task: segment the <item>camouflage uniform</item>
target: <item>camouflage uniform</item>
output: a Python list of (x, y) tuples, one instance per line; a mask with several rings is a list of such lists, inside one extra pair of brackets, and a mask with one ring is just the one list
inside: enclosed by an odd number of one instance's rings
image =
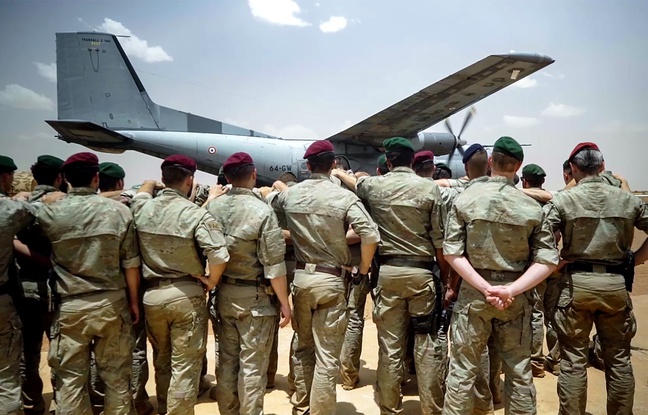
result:
[(130, 203), (135, 219), (142, 258), (143, 275), (147, 289), (143, 298), (149, 339), (153, 348), (158, 411), (169, 415), (193, 413), (193, 407), (197, 398), (201, 366), (206, 347), (207, 325), (208, 314), (205, 301), (205, 295), (199, 280), (193, 277), (205, 274), (205, 258), (212, 264), (221, 264), (229, 259), (220, 227), (207, 211), (195, 205), (173, 188), (165, 188), (153, 199), (149, 193), (138, 193)]
[[(18, 257), (17, 261), (19, 265), (19, 278), (21, 282), (23, 295), (18, 306), (18, 310), (23, 326), (23, 336), (24, 346), (21, 361), (22, 393), (25, 406), (30, 409), (32, 413), (43, 413), (45, 409), (45, 403), (42, 395), (43, 385), (39, 372), (40, 366), (43, 335), (46, 334), (49, 340), (53, 316), (50, 306), (51, 292), (49, 285), (51, 267), (44, 266), (34, 261)], [(49, 258), (51, 254), (51, 243), (39, 233), (37, 229), (31, 227), (17, 234), (18, 239), (32, 250), (45, 257)], [(47, 185), (38, 185), (33, 191), (28, 201), (37, 208), (40, 206), (42, 197), (49, 193), (57, 191), (55, 187)]]
[[(558, 257), (553, 235), (544, 219), (542, 210), (538, 204), (515, 188), (509, 180), (503, 177), (492, 177), (488, 181), (472, 184), (457, 198), (448, 218), (444, 248), (444, 255), (465, 256), (478, 273), (489, 283), (499, 285), (512, 282), (520, 276), (531, 260), (536, 263), (557, 265)], [(507, 414), (536, 414), (535, 390), (532, 379), (530, 358), (531, 338), (531, 307), (525, 295), (517, 296), (510, 306), (501, 312), (487, 302), (483, 294), (464, 281), (460, 289), (457, 301), (454, 305), (451, 338), (452, 357), (447, 382), (447, 392), (445, 396), (444, 415), (461, 414), (472, 414), (474, 403), (473, 388), (479, 374), (484, 351), (491, 335), (498, 354), (504, 363), (506, 400), (504, 409)]]
[(49, 359), (50, 366), (56, 371), (56, 397), (59, 414), (88, 415), (92, 413), (86, 387), (90, 362), (90, 348), (93, 341), (97, 368), (106, 386), (105, 403), (105, 412), (112, 414), (131, 414), (133, 410), (130, 382), (132, 370), (133, 328), (125, 292), (126, 282), (122, 268), (135, 268), (141, 264), (131, 214), (128, 208), (116, 202), (97, 195), (93, 188), (73, 188), (65, 199), (53, 204), (42, 206), (39, 211), (38, 223), (42, 232), (52, 243), (52, 259), (54, 272), (56, 276), (56, 292), (61, 298), (61, 305), (55, 314), (51, 332)]
[(22, 409), (20, 375), (20, 358), (22, 351), (22, 323), (15, 308), (13, 300), (10, 295), (10, 272), (13, 272), (13, 243), (14, 235), (31, 224), (36, 216), (36, 210), (28, 204), (11, 200), (0, 191), (0, 226), (2, 230), (0, 234), (0, 348), (1, 352), (0, 357), (0, 414), (5, 415), (23, 414)]
[[(381, 414), (403, 413), (402, 398), (400, 387), (403, 377), (403, 359), (407, 329), (411, 319), (431, 317), (440, 304), (442, 294), (440, 281), (435, 279), (432, 270), (436, 249), (441, 249), (443, 241), (443, 227), (446, 211), (442, 202), (438, 186), (432, 181), (418, 176), (409, 167), (398, 167), (383, 176), (369, 177), (358, 183), (357, 194), (369, 206), (372, 216), (378, 225), (382, 241), (380, 247), (381, 267), (377, 286), (374, 291), (375, 306), (372, 314), (378, 331), (379, 347), (379, 358), (377, 372), (377, 390)], [(414, 354), (422, 412), (426, 415), (441, 413), (444, 395), (443, 391), (447, 365), (447, 342), (431, 329), (427, 334), (417, 332), (414, 336)]]
[(293, 357), (296, 391), (291, 398), (294, 415), (309, 413), (315, 415), (334, 414), (336, 409), (336, 380), (339, 374), (339, 358), (347, 322), (347, 285), (339, 267), (350, 265), (351, 255), (346, 240), (347, 225), (351, 225), (364, 243), (371, 244), (379, 241), (379, 235), (375, 225), (357, 197), (352, 192), (342, 189), (333, 183), (327, 175), (314, 173), (309, 179), (278, 195), (272, 204), (277, 212), (285, 214), (295, 250), (297, 268), (292, 286), (294, 309), (294, 325), (296, 329), (298, 346)]
[(594, 323), (602, 346), (608, 395), (607, 408), (609, 414), (632, 414), (635, 385), (630, 356), (630, 343), (636, 332), (636, 322), (632, 309), (632, 302), (626, 290), (623, 276), (615, 266), (623, 262), (627, 250), (631, 248), (634, 226), (648, 234), (648, 208), (638, 198), (624, 190), (611, 187), (601, 177), (589, 177), (581, 180), (575, 188), (558, 193), (546, 207), (548, 220), (554, 230), (560, 230), (563, 237), (562, 258), (574, 262), (569, 265), (560, 282), (560, 295), (555, 317), (562, 359), (558, 385), (560, 404), (560, 414), (585, 414), (587, 395), (587, 372), (589, 334)]
[(21, 192), (32, 192), (36, 186), (36, 182), (33, 177), (30, 171), (16, 171), (14, 174), (14, 179), (12, 184), (12, 188), (9, 195), (10, 197), (15, 195)]
[(268, 294), (260, 280), (286, 276), (286, 270), (284, 261), (285, 243), (275, 215), (271, 208), (248, 189), (235, 187), (226, 194), (210, 203), (209, 211), (223, 228), (231, 259), (224, 273), (218, 292), (218, 305), (219, 313), (218, 332), (220, 352), (218, 373), (217, 398), (220, 413), (224, 415), (236, 415), (240, 414), (263, 415), (263, 404), (272, 339), (277, 317), (276, 296)]

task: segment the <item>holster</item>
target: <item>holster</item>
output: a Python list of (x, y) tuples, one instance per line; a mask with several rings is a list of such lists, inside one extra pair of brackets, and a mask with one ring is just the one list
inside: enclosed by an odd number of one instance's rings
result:
[(635, 270), (635, 253), (631, 250), (627, 250), (625, 259), (623, 263), (623, 270), (622, 274), (624, 278), (627, 291), (632, 293), (633, 282), (634, 284)]
[(438, 325), (438, 319), (436, 311), (434, 311), (430, 314), (421, 316), (411, 316), (411, 322), (414, 334), (436, 334)]
[(380, 267), (380, 260), (379, 255), (377, 252), (372, 260), (372, 261), (370, 273), (370, 285), (372, 290), (377, 286), (378, 282)]

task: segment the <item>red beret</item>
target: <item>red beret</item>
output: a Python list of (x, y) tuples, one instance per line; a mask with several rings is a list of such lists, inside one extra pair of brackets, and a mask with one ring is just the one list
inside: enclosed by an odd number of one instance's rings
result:
[(329, 152), (333, 153), (334, 149), (333, 145), (327, 140), (320, 140), (316, 141), (309, 146), (304, 155), (304, 159), (308, 159), (319, 155), (323, 153)]
[(242, 152), (238, 152), (233, 154), (227, 158), (223, 165), (223, 170), (226, 174), (228, 170), (231, 171), (242, 167), (254, 164), (253, 160), (249, 154)]
[(427, 161), (433, 161), (434, 159), (434, 155), (432, 151), (418, 151), (414, 156), (413, 165), (419, 165)]
[(87, 167), (96, 167), (98, 170), (99, 162), (97, 157), (95, 154), (87, 152), (82, 152), (71, 155), (61, 166), (61, 171), (64, 171), (76, 168)]
[(577, 145), (573, 150), (570, 155), (568, 159), (569, 160), (571, 161), (574, 156), (582, 150), (587, 149), (592, 149), (598, 151), (600, 151), (599, 147), (594, 143), (590, 142), (582, 142)]
[(191, 158), (184, 155), (179, 154), (175, 154), (165, 158), (161, 166), (162, 169), (169, 167), (181, 167), (191, 171), (191, 172), (195, 172), (197, 168), (196, 162)]

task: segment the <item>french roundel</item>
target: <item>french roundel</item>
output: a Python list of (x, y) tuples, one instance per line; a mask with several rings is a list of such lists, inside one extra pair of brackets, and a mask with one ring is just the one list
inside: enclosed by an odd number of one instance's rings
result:
[(216, 154), (217, 150), (216, 147), (210, 146), (208, 149), (208, 153), (211, 154)]

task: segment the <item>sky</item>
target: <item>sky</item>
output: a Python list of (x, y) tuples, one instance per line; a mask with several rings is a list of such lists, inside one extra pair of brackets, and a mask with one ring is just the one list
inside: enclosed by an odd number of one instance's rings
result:
[[(120, 40), (151, 98), (159, 104), (274, 135), (290, 138), (324, 139), (488, 55), (513, 51), (545, 54), (556, 60), (552, 65), (476, 104), (477, 115), (462, 137), (470, 143), (490, 144), (504, 134), (531, 145), (525, 148), (525, 163), (539, 163), (547, 173), (547, 189), (562, 188), (562, 164), (578, 141), (596, 141), (604, 154), (607, 168), (626, 177), (634, 190), (648, 190), (648, 168), (644, 165), (648, 148), (648, 0), (529, 0), (525, 1), (347, 0), (85, 1), (0, 1), (0, 148), (0, 154), (12, 156), (20, 169), (26, 169), (42, 154), (53, 154), (63, 158), (86, 148), (60, 141), (44, 120), (56, 118), (56, 80), (55, 33), (96, 30), (131, 36)], [(116, 161), (126, 169), (126, 185), (160, 177), (160, 159), (129, 151), (119, 155), (98, 153), (101, 161)], [(215, 177), (199, 172), (198, 181), (212, 183)], [(465, 114), (452, 116), (453, 125), (458, 128)], [(445, 131), (441, 122), (428, 131)]]

